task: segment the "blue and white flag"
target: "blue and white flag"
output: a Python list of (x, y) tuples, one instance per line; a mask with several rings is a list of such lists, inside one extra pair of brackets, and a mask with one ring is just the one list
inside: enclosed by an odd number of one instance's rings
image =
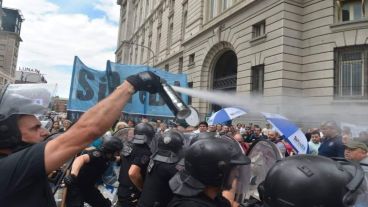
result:
[(265, 116), (266, 120), (270, 123), (279, 134), (284, 136), (285, 137), (287, 142), (291, 145), (298, 155), (299, 154), (307, 154), (308, 150), (308, 142), (304, 134), (299, 128), (299, 127), (292, 122), (286, 118), (278, 114), (275, 114), (262, 112), (262, 115)]
[(84, 112), (86, 111), (108, 95), (108, 84), (106, 75), (106, 71), (98, 70), (93, 69), (88, 67), (77, 57), (75, 57), (74, 61), (72, 78), (68, 104), (68, 111), (79, 112)]
[[(166, 80), (169, 85), (173, 85), (183, 87), (187, 87), (187, 76), (184, 74), (175, 74), (168, 72), (164, 71), (160, 69), (142, 65), (133, 65), (119, 64), (108, 61), (107, 66), (107, 71), (109, 84), (111, 87), (110, 91), (117, 86), (122, 82), (129, 76), (143, 71), (151, 71), (155, 73), (162, 78)], [(126, 105), (123, 110), (123, 112), (131, 114), (140, 114), (144, 115), (155, 116), (174, 117), (173, 113), (169, 109), (164, 101), (159, 94), (151, 94), (147, 92), (137, 92), (132, 98)], [(186, 104), (188, 99), (187, 95), (182, 94), (181, 97)]]
[[(184, 74), (174, 74), (159, 69), (141, 65), (130, 65), (118, 64), (108, 61), (106, 70), (96, 70), (88, 67), (77, 57), (75, 57), (68, 105), (68, 113), (72, 117), (79, 117), (81, 112), (83, 113), (103, 99), (109, 94), (129, 76), (144, 71), (152, 71), (162, 78), (166, 80), (168, 84), (183, 87), (187, 87), (187, 76)], [(150, 94), (142, 91), (136, 93), (126, 105), (122, 111), (131, 114), (136, 114), (154, 116), (174, 117), (173, 113), (169, 109), (163, 99), (157, 94)], [(182, 99), (186, 104), (188, 99), (187, 95), (182, 95)]]

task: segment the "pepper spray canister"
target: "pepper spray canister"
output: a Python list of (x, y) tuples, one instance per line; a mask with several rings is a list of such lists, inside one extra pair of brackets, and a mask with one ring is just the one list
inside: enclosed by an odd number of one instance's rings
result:
[(188, 117), (191, 113), (191, 111), (189, 107), (183, 102), (181, 98), (165, 80), (162, 80), (161, 85), (162, 85), (162, 89), (159, 93), (175, 116), (179, 119), (184, 119)]

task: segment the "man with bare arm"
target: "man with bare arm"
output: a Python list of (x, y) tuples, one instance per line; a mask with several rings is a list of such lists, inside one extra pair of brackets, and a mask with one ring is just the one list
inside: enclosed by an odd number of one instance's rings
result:
[(99, 137), (107, 131), (119, 117), (124, 106), (135, 92), (140, 90), (155, 93), (161, 90), (160, 78), (152, 72), (144, 72), (130, 76), (107, 97), (89, 110), (67, 131), (55, 139), (44, 142), (44, 139), (48, 134), (46, 130), (41, 127), (41, 123), (34, 115), (44, 109), (33, 100), (25, 97), (20, 91), (19, 86), (10, 85), (1, 93), (0, 112), (0, 199), (1, 206), (13, 207), (14, 206), (36, 206), (40, 207), (51, 206), (56, 206), (54, 199), (47, 181), (47, 175), (58, 168), (80, 151), (85, 148), (97, 137)]

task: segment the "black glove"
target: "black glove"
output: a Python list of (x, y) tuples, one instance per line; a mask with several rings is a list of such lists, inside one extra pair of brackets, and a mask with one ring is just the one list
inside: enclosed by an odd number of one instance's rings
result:
[(64, 183), (68, 186), (72, 186), (76, 184), (77, 182), (77, 177), (74, 175), (71, 174), (64, 177)]
[(150, 93), (156, 93), (162, 90), (161, 81), (160, 77), (154, 73), (150, 71), (144, 71), (146, 72), (141, 72), (137, 74), (129, 76), (126, 80), (133, 86), (136, 91), (146, 91)]

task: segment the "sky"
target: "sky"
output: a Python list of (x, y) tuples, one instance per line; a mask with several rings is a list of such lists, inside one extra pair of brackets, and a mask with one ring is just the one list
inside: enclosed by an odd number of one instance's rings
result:
[(101, 70), (105, 69), (107, 60), (115, 61), (115, 53), (117, 42), (119, 11), (120, 7), (116, 4), (116, 0), (3, 0), (3, 7), (19, 9), (23, 15), (25, 20), (22, 24), (21, 33), (22, 42), (20, 44), (17, 68), (22, 67), (34, 68), (40, 70), (45, 76), (48, 83), (57, 84), (57, 95), (61, 97), (68, 98), (71, 79), (74, 56), (78, 56), (86, 65), (92, 68)]

